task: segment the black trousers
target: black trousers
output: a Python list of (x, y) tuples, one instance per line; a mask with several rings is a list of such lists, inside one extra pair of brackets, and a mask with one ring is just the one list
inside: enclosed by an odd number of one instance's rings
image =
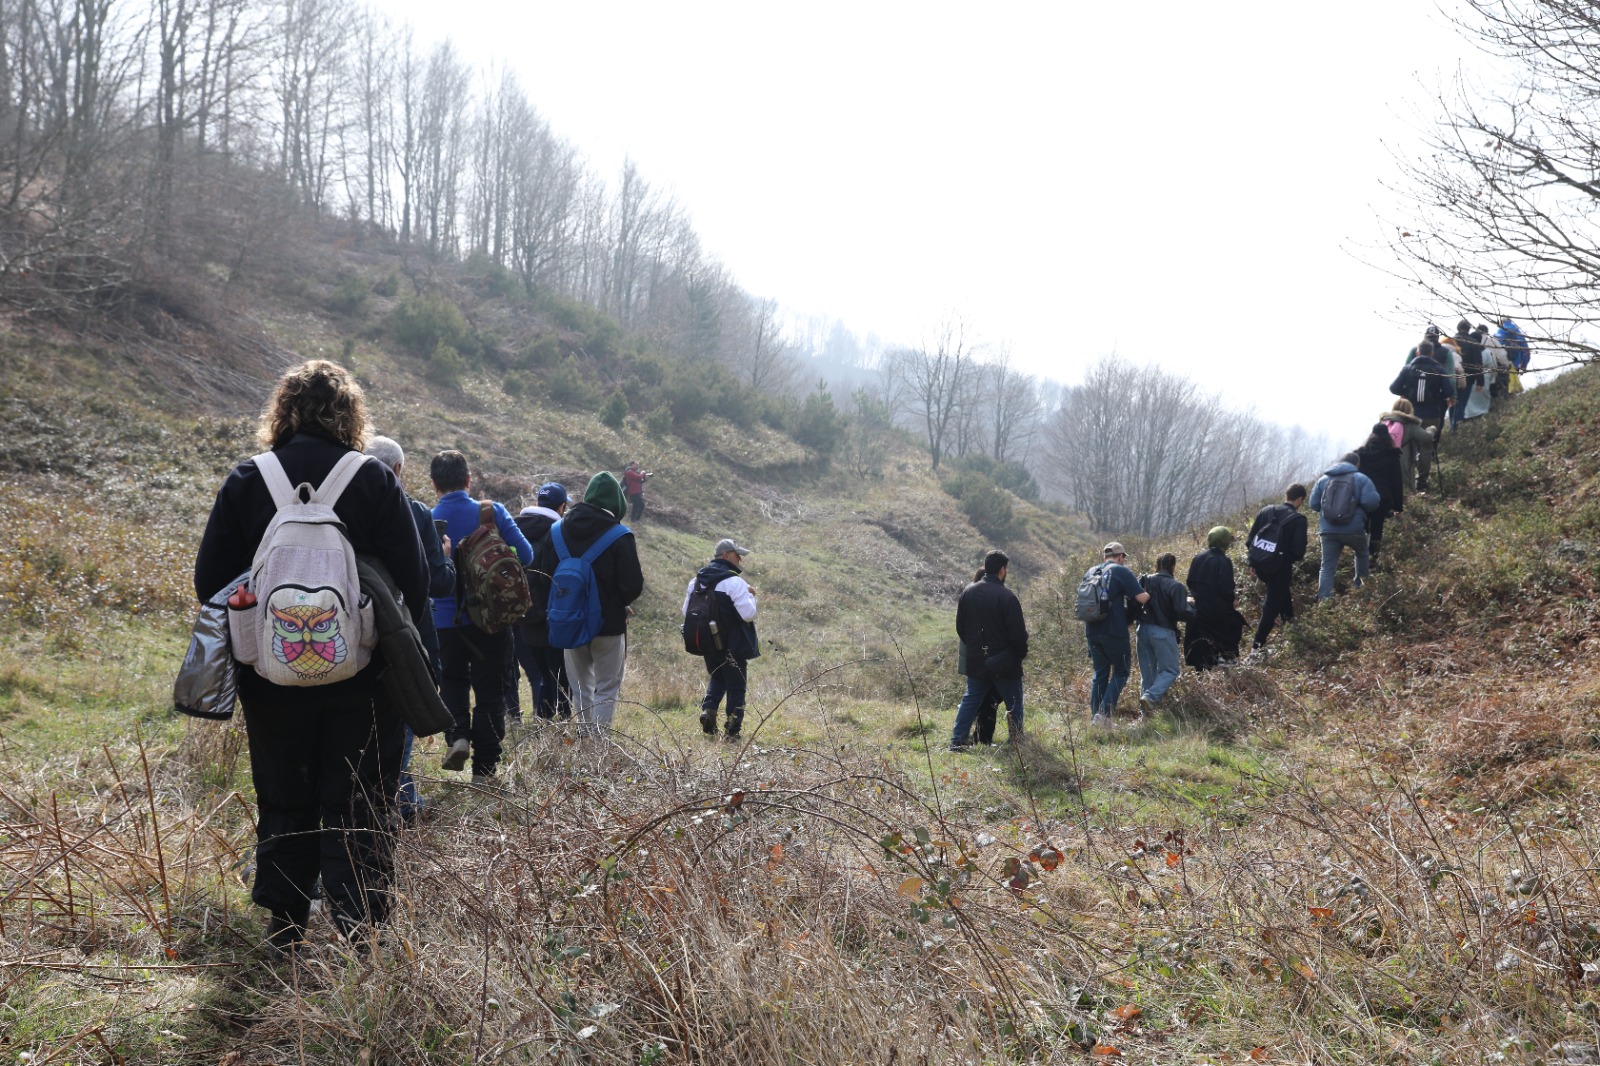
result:
[(626, 497), (629, 504), (629, 521), (635, 524), (641, 523), (645, 510), (645, 496), (641, 493), (634, 495), (630, 495)]
[(1265, 644), (1272, 628), (1278, 619), (1293, 620), (1295, 614), (1292, 596), (1292, 567), (1284, 564), (1279, 572), (1265, 579), (1266, 593), (1262, 618), (1253, 639), (1253, 645), (1258, 648)]
[(707, 688), (701, 704), (702, 717), (709, 715), (714, 723), (719, 704), (726, 698), (726, 731), (729, 736), (737, 735), (742, 727), (746, 699), (748, 659), (732, 655), (704, 656), (708, 677)]
[(275, 689), (271, 697), (246, 697), (242, 702), (258, 808), (256, 869), (251, 899), (280, 917), (304, 925), (319, 874), (336, 923), (347, 932), (363, 922), (379, 922), (386, 916), (393, 865), (394, 798), (398, 787), (404, 738), (401, 716), (377, 697), (331, 703), (313, 688)]
[(523, 626), (513, 626), (514, 661), (507, 668), (508, 683), (507, 702), (509, 708), (519, 708), (520, 700), (516, 687), (516, 667), (520, 665), (522, 672), (528, 677), (530, 689), (536, 696), (536, 715), (543, 720), (557, 719), (565, 721), (571, 718), (570, 691), (565, 670), (565, 652), (561, 649), (531, 644), (524, 635)]
[[(492, 775), (498, 763), (505, 733), (505, 681), (507, 664), (511, 654), (511, 634), (509, 630), (490, 634), (470, 624), (439, 629), (442, 670), (440, 697), (455, 721), (444, 736), (451, 743), (463, 737), (470, 738), (472, 753), (471, 773), (481, 776)], [(475, 698), (475, 708), (470, 707), (469, 695)]]

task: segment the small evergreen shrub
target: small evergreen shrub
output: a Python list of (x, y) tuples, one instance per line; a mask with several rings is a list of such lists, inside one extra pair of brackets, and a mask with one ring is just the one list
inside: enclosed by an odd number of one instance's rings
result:
[(458, 353), (474, 348), (472, 332), (459, 308), (452, 302), (440, 295), (405, 299), (388, 316), (387, 325), (397, 344), (409, 353), (421, 357), (430, 357), (440, 346), (448, 346)]
[(600, 422), (610, 428), (619, 432), (623, 427), (628, 410), (628, 403), (621, 390), (613, 392), (600, 411)]
[(448, 345), (440, 345), (435, 350), (426, 363), (424, 375), (429, 381), (447, 388), (458, 389), (468, 368), (466, 361), (457, 350)]
[(370, 290), (368, 285), (359, 275), (346, 274), (338, 281), (325, 306), (334, 313), (353, 317), (358, 317), (364, 314)]

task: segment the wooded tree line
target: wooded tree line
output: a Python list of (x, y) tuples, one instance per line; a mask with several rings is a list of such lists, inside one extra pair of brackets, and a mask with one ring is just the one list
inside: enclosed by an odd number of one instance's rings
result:
[[(1111, 377), (1098, 370), (1082, 388), (1063, 391), (1015, 370), (1006, 354), (979, 344), (958, 319), (940, 324), (925, 343), (882, 350), (873, 337), (864, 346), (837, 321), (800, 340), (775, 301), (753, 298), (701, 247), (686, 209), (627, 162), (610, 181), (591, 171), (572, 144), (555, 135), (510, 72), (474, 71), (447, 42), (423, 48), (409, 30), (350, 0), (0, 0), (0, 298), (102, 309), (145, 275), (243, 272), (293, 212), (336, 218), (432, 258), (483, 260), (509, 273), (529, 294), (552, 293), (590, 305), (678, 360), (717, 360), (745, 387), (786, 397), (816, 382), (804, 354), (857, 369), (838, 452), (863, 476), (880, 473), (886, 435), (900, 427), (917, 434), (934, 468), (972, 456), (1032, 473), (1103, 529), (1153, 534), (1277, 489), (1285, 441), (1253, 419), (1225, 412), (1215, 400), (1192, 401), (1192, 387), (1149, 370)], [(824, 390), (807, 402), (834, 411)]]
[(254, 232), (272, 229), (271, 211), (306, 210), (391, 234), (403, 244), (438, 257), (480, 257), (510, 271), (531, 293), (555, 292), (605, 311), (627, 329), (648, 334), (667, 355), (723, 358), (743, 381), (758, 388), (788, 388), (795, 368), (771, 303), (750, 298), (701, 247), (684, 208), (627, 162), (610, 182), (589, 170), (573, 146), (554, 134), (510, 73), (473, 70), (445, 43), (422, 48), (409, 30), (350, 0), (152, 0), (146, 5), (97, 0), (0, 0), (0, 292), (18, 299), (23, 278), (46, 278), (52, 298), (70, 298), (77, 273), (85, 292), (111, 293), (140, 271), (218, 263), (233, 270)]

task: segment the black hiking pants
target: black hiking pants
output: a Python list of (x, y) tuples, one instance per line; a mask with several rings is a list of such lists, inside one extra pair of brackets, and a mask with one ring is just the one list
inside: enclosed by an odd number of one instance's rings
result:
[(274, 689), (272, 697), (244, 696), (242, 703), (258, 807), (256, 869), (251, 898), (278, 918), (303, 928), (319, 874), (336, 924), (347, 933), (366, 922), (382, 921), (387, 912), (393, 860), (394, 799), (398, 787), (404, 741), (403, 719), (379, 697), (331, 702), (314, 688)]
[(1280, 619), (1293, 620), (1295, 614), (1292, 596), (1292, 566), (1286, 564), (1281, 566), (1279, 572), (1264, 579), (1266, 594), (1262, 617), (1253, 640), (1253, 647), (1263, 647), (1275, 623)]
[[(507, 665), (513, 651), (510, 629), (490, 635), (471, 623), (439, 629), (442, 665), (440, 696), (455, 722), (445, 733), (445, 739), (451, 743), (465, 736), (471, 743), (471, 771), (476, 776), (494, 775), (500, 757), (505, 730), (505, 686)], [(475, 707), (471, 706), (471, 697), (475, 697)]]

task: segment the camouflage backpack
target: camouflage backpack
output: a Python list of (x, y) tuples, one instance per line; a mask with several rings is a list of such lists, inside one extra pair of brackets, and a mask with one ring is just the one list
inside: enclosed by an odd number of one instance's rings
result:
[(482, 500), (480, 506), (480, 525), (456, 547), (454, 554), (459, 580), (458, 612), (464, 609), (471, 623), (488, 633), (499, 633), (519, 621), (533, 604), (524, 569), (513, 548), (503, 540), (496, 524), (493, 503)]

